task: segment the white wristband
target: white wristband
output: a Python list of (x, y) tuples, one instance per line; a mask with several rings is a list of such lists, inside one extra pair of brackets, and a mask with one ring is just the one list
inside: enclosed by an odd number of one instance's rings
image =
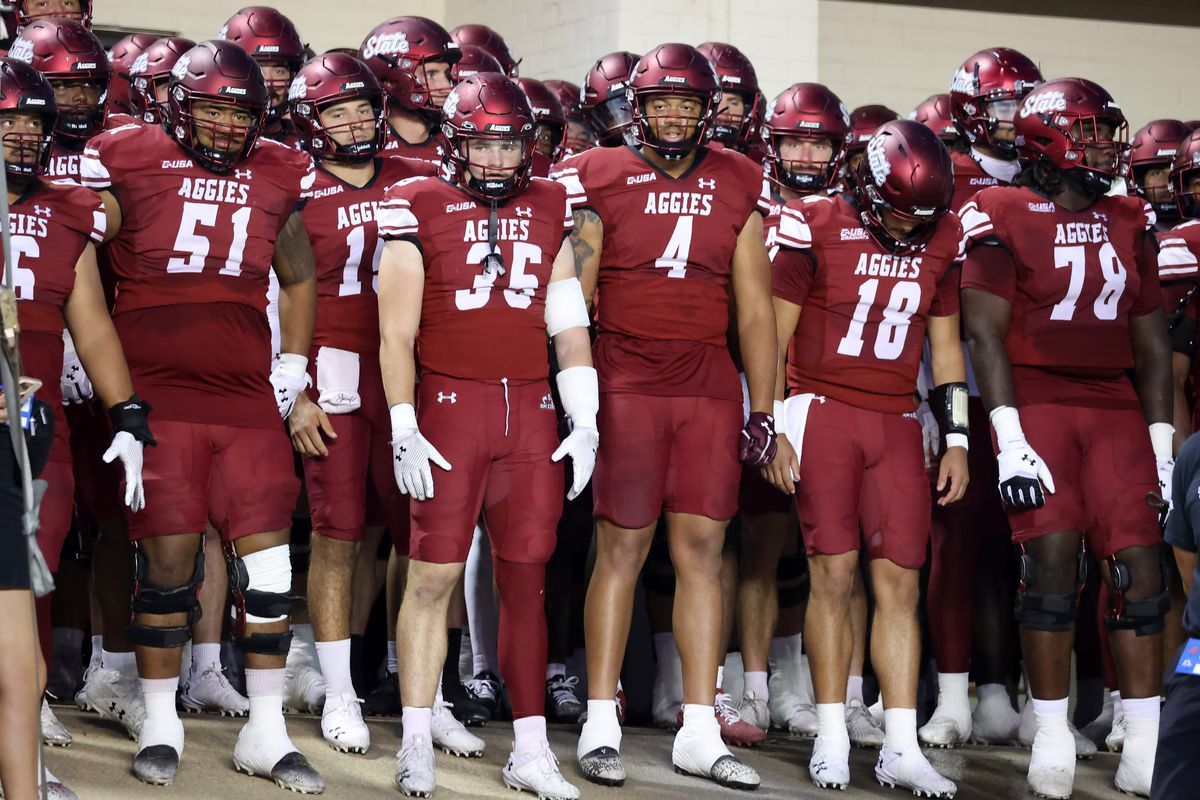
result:
[(969, 450), (969, 440), (966, 434), (959, 433), (948, 433), (946, 436), (946, 445), (947, 449), (953, 447), (960, 447), (965, 450)]
[(400, 403), (390, 407), (389, 411), (393, 438), (402, 433), (406, 434), (418, 428), (415, 412), (415, 406), (410, 403)]
[(308, 363), (308, 358), (299, 354), (289, 353), (286, 352), (281, 354), (275, 368), (281, 372), (296, 378), (302, 378), (306, 375)]
[(782, 424), (785, 412), (785, 405), (783, 401), (777, 400), (773, 404), (773, 414), (776, 424), (776, 429), (779, 430)]
[(597, 430), (598, 396), (598, 377), (595, 369), (590, 366), (576, 366), (560, 370), (555, 378), (564, 410), (575, 427)]
[(1010, 406), (999, 406), (990, 413), (990, 421), (996, 433), (999, 445), (1002, 450), (1011, 445), (1026, 444), (1026, 440), (1021, 425), (1018, 410)]
[(1159, 422), (1149, 424), (1149, 433), (1152, 447), (1156, 460), (1168, 460), (1173, 458), (1173, 442), (1175, 430), (1171, 424)]

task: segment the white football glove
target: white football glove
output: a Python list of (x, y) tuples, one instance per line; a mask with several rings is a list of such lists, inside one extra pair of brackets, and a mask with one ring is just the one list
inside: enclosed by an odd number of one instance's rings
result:
[(1028, 443), (1021, 427), (1017, 409), (1007, 406), (1000, 406), (991, 412), (991, 421), (996, 433), (1000, 451), (998, 456), (999, 490), (1003, 501), (1014, 508), (1022, 510), (1040, 508), (1046, 503), (1043, 489), (1053, 495), (1055, 489), (1053, 479), (1049, 470), (1042, 459)]
[(1168, 423), (1151, 423), (1149, 427), (1149, 433), (1153, 450), (1155, 455), (1159, 488), (1159, 495), (1167, 509), (1172, 504), (1172, 476), (1175, 465), (1173, 454), (1174, 427)]
[(599, 435), (596, 419), (598, 411), (598, 380), (596, 370), (590, 366), (576, 366), (563, 369), (556, 375), (556, 382), (563, 407), (571, 426), (571, 431), (552, 455), (552, 461), (556, 462), (569, 455), (572, 462), (572, 484), (568, 493), (568, 499), (573, 500), (582, 492), (590, 480), (594, 470), (599, 442)]
[(272, 370), (269, 378), (281, 418), (286, 420), (291, 412), (297, 397), (310, 383), (307, 371), (308, 358), (292, 353), (282, 353)]
[(119, 431), (114, 437), (109, 447), (103, 455), (103, 462), (110, 463), (120, 457), (125, 474), (125, 492), (124, 503), (135, 513), (144, 508), (145, 504), (142, 475), (143, 459), (143, 444), (130, 433), (126, 431)]
[(414, 406), (408, 402), (391, 407), (393, 460), (395, 480), (400, 491), (418, 501), (429, 499), (434, 496), (434, 489), (431, 462), (447, 471), (451, 471), (451, 465), (420, 432), (417, 426)]
[(65, 346), (62, 372), (60, 378), (60, 387), (64, 405), (69, 404), (80, 404), (93, 397), (93, 387), (80, 361), (69, 336), (64, 334)]
[(924, 463), (927, 470), (935, 461), (940, 449), (940, 430), (936, 418), (931, 409), (927, 400), (922, 400), (916, 412), (916, 416), (921, 426), (924, 455)]
[(570, 456), (572, 464), (572, 484), (567, 496), (569, 501), (576, 499), (589, 482), (594, 470), (599, 442), (599, 433), (595, 428), (574, 427), (570, 434), (563, 440), (552, 456), (552, 461), (559, 462), (565, 456)]

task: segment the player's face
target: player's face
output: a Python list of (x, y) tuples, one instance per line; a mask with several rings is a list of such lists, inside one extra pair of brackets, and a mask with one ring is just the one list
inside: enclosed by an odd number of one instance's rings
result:
[(231, 153), (241, 149), (255, 120), (249, 111), (235, 106), (204, 101), (197, 101), (192, 104), (192, 112), (195, 122), (195, 134), (198, 144), (203, 147), (220, 152)]
[(450, 65), (443, 61), (427, 61), (418, 65), (414, 72), (418, 82), (426, 88), (430, 96), (431, 102), (440, 106), (448, 95), (453, 86)]
[(568, 121), (567, 128), (567, 145), (573, 152), (580, 152), (591, 146), (593, 139), (590, 129), (583, 124), (576, 121)]
[(1077, 141), (1081, 140), (1085, 141), (1084, 151), (1086, 164), (1093, 168), (1110, 171), (1116, 168), (1118, 153), (1113, 144), (1115, 128), (1110, 122), (1103, 120), (1079, 120), (1072, 124), (1070, 133)]
[(26, 112), (12, 111), (0, 114), (0, 137), (2, 137), (5, 162), (32, 164), (36, 164), (41, 155), (42, 139), (44, 128), (43, 118), (39, 115)]
[(156, 103), (165, 108), (169, 98), (168, 90), (169, 88), (169, 82), (165, 80), (159, 80), (154, 82), (153, 87), (154, 98)]
[(1145, 195), (1146, 199), (1152, 202), (1166, 202), (1169, 198), (1169, 183), (1170, 165), (1153, 166), (1143, 171), (1140, 181), (1140, 185)]
[(320, 111), (319, 117), (321, 124), (338, 145), (349, 145), (369, 140), (375, 136), (376, 110), (370, 100), (354, 99), (331, 105)]
[(1194, 174), (1184, 182), (1184, 190), (1185, 194), (1200, 195), (1200, 173)]
[(54, 91), (56, 104), (60, 109), (69, 108), (75, 106), (94, 106), (98, 104), (101, 93), (100, 86), (92, 82), (80, 81), (71, 81), (55, 80), (50, 82)]
[(848, 156), (846, 163), (846, 167), (847, 171), (852, 173), (857, 171), (859, 164), (863, 157), (865, 151), (860, 150)]
[(890, 234), (897, 239), (904, 240), (910, 238), (914, 231), (920, 223), (916, 221), (904, 220), (887, 210), (882, 210), (880, 214), (881, 221)]
[(793, 174), (797, 173), (818, 174), (825, 169), (833, 155), (834, 150), (832, 141), (827, 138), (820, 139), (792, 136), (782, 136), (776, 144), (784, 172)]
[(271, 106), (277, 106), (286, 102), (289, 88), (294, 76), (290, 67), (284, 64), (269, 63), (260, 63), (262, 73), (271, 95)]
[(27, 15), (34, 18), (41, 17), (70, 16), (77, 17), (82, 13), (82, 0), (25, 0), (25, 11)]
[(996, 141), (1010, 144), (1015, 141), (1015, 129), (1012, 122), (1019, 104), (1019, 100), (1011, 99), (991, 101), (986, 104), (987, 115), (997, 121), (991, 137)]
[(537, 152), (542, 155), (548, 157), (552, 157), (556, 148), (562, 140), (562, 128), (556, 125), (539, 124), (536, 129), (535, 147)]
[(469, 163), (468, 168), (472, 176), (478, 181), (504, 179), (511, 177), (520, 163), (524, 152), (524, 143), (516, 139), (467, 139), (465, 144)]
[(722, 123), (730, 125), (735, 125), (740, 123), (744, 117), (745, 113), (745, 100), (741, 95), (729, 92), (723, 92), (720, 107), (719, 119)]
[(660, 94), (651, 96), (645, 100), (644, 113), (648, 120), (651, 131), (658, 140), (667, 143), (683, 143), (695, 135), (698, 121), (703, 109), (701, 99), (687, 95)]

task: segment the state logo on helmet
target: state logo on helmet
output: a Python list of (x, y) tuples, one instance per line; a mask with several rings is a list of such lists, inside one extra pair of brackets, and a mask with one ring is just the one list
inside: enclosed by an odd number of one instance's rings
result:
[(109, 49), (107, 54), (110, 67), (110, 78), (107, 97), (107, 113), (133, 114), (130, 96), (131, 91), (129, 70), (140, 55), (159, 38), (156, 34), (134, 33), (121, 38)]
[(29, 64), (44, 75), (60, 96), (57, 121), (57, 138), (69, 146), (79, 147), (103, 128), (105, 99), (110, 77), (108, 57), (98, 38), (80, 22), (68, 19), (38, 18), (23, 28), (9, 49), (9, 57)]
[[(17, 118), (7, 125), (2, 136), (7, 177), (11, 185), (24, 186), (36, 179), (45, 170), (51, 155), (57, 111), (54, 92), (45, 76), (26, 63), (9, 57), (0, 58), (0, 119), (12, 115)], [(40, 116), (40, 124), (32, 122)]]
[(920, 251), (932, 236), (938, 220), (950, 210), (954, 187), (953, 168), (949, 152), (939, 137), (924, 125), (911, 120), (896, 120), (882, 125), (868, 143), (856, 170), (847, 173), (847, 179), (857, 205), (861, 221), (871, 236), (884, 248), (896, 254), (909, 254)]
[(200, 43), (180, 56), (173, 67), (168, 85), (168, 133), (200, 163), (211, 171), (222, 173), (232, 170), (252, 153), (265, 121), (270, 94), (257, 62), (238, 45), (222, 40), (211, 40)]
[[(360, 46), (359, 57), (375, 74), (391, 103), (400, 109), (420, 115), (432, 123), (440, 119), (441, 107), (452, 85), (450, 69), (463, 56), (459, 46), (442, 26), (430, 19), (416, 16), (393, 17), (379, 24), (369, 33)], [(431, 87), (430, 76), (445, 84)], [(444, 75), (435, 65), (442, 65), (445, 69)]]
[(703, 144), (710, 138), (721, 101), (721, 89), (716, 75), (707, 59), (689, 44), (670, 43), (657, 46), (641, 58), (634, 67), (626, 90), (634, 121), (634, 138), (638, 144), (653, 150), (665, 158), (676, 159), (684, 157)]
[(949, 89), (951, 116), (957, 129), (968, 144), (985, 146), (994, 150), (996, 155), (1010, 160), (1017, 158), (1017, 143), (1004, 133), (998, 136), (998, 131), (1007, 131), (1012, 124), (1021, 100), (1044, 81), (1040, 70), (1027, 56), (1013, 49), (1000, 47), (982, 50), (967, 58), (955, 73)]
[(531, 178), (536, 132), (536, 121), (527, 96), (515, 82), (500, 73), (480, 73), (466, 79), (452, 90), (445, 100), (441, 130), (445, 143), (443, 158), (443, 175), (478, 199), (493, 205), (524, 190)]
[(131, 83), (130, 104), (132, 113), (144, 122), (161, 125), (167, 119), (168, 87), (172, 70), (181, 56), (196, 45), (194, 41), (181, 37), (165, 37), (157, 40), (135, 59), (129, 70)]
[(386, 109), (383, 90), (373, 72), (357, 58), (339, 53), (328, 53), (311, 60), (301, 67), (294, 80), (290, 93), (293, 110), (292, 118), (303, 147), (316, 158), (351, 163), (364, 163), (373, 159), (383, 146), (386, 133)]
[[(828, 87), (818, 83), (797, 83), (785, 90), (767, 104), (760, 133), (767, 153), (764, 163), (768, 178), (776, 184), (801, 194), (810, 194), (830, 188), (847, 151), (850, 132), (850, 118), (844, 103)], [(828, 159), (816, 157), (827, 148), (829, 152)]]

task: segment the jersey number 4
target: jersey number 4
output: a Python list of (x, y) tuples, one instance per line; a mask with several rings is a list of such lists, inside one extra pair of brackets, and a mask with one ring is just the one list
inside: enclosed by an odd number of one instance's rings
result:
[[(1099, 249), (1099, 262), (1104, 283), (1093, 304), (1093, 312), (1097, 320), (1116, 320), (1120, 300), (1126, 285), (1127, 271), (1110, 242), (1105, 242)], [(1084, 244), (1054, 247), (1055, 269), (1070, 268), (1067, 292), (1063, 299), (1052, 307), (1050, 318), (1054, 320), (1069, 321), (1074, 318), (1078, 302), (1084, 287), (1086, 272), (1086, 249)]]
[(668, 269), (667, 278), (685, 278), (693, 232), (693, 216), (680, 216), (670, 239), (661, 257), (655, 260), (654, 267)]

